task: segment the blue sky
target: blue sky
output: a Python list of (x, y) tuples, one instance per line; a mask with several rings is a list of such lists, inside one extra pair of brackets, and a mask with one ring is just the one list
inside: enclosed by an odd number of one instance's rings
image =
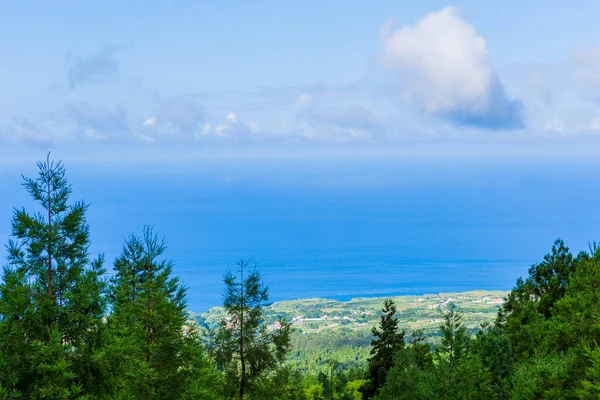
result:
[[(123, 237), (149, 223), (168, 238), (178, 273), (201, 303), (200, 296), (210, 296), (211, 306), (220, 296), (220, 273), (239, 257), (256, 257), (280, 297), (290, 296), (282, 282), (298, 282), (279, 267), (305, 265), (327, 274), (329, 259), (348, 260), (347, 267), (390, 281), (386, 270), (362, 268), (370, 263), (388, 268), (397, 253), (425, 262), (421, 270), (432, 286), (430, 264), (442, 268), (465, 261), (489, 263), (488, 274), (502, 276), (504, 289), (546, 251), (558, 235), (576, 250), (584, 249), (600, 225), (594, 213), (598, 190), (600, 134), (600, 2), (590, 1), (343, 1), (84, 1), (0, 1), (0, 188), (0, 221), (9, 221), (14, 205), (29, 204), (19, 174), (35, 175), (35, 163), (52, 150), (52, 158), (63, 160), (74, 187), (73, 199), (89, 200), (94, 249), (106, 253), (109, 261), (120, 252)], [(467, 262), (468, 271), (455, 276), (489, 286), (489, 279)], [(9, 223), (1, 223), (0, 237), (9, 237)], [(397, 282), (418, 285), (419, 281), (400, 277)], [(296, 288), (308, 294), (312, 280)], [(317, 273), (313, 275), (328, 286), (330, 282)], [(407, 262), (406, 271), (418, 270)]]
[(0, 75), (0, 161), (39, 159), (49, 149), (62, 159), (123, 159), (156, 157), (257, 155), (285, 157), (290, 154), (420, 154), (495, 155), (593, 155), (600, 138), (600, 33), (596, 16), (600, 14), (600, 3), (589, 1), (398, 2), (318, 1), (288, 2), (260, 1), (109, 1), (95, 2), (63, 1), (43, 2), (4, 2), (0, 7), (0, 48), (3, 54)]

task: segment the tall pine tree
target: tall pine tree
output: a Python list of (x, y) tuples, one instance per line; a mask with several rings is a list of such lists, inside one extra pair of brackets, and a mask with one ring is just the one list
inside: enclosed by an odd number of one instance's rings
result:
[(384, 302), (379, 328), (373, 327), (372, 332), (375, 337), (371, 342), (371, 356), (368, 361), (368, 367), (366, 377), (367, 381), (360, 389), (363, 395), (363, 399), (368, 399), (372, 398), (385, 382), (387, 374), (394, 365), (394, 354), (398, 351), (404, 348), (405, 342), (404, 340), (405, 332), (398, 329), (398, 320), (396, 316), (396, 306), (392, 299), (386, 299)]
[(89, 228), (85, 216), (88, 206), (82, 201), (70, 205), (69, 198), (72, 190), (65, 177), (63, 163), (51, 161), (49, 154), (46, 161), (38, 163), (39, 172), (36, 178), (24, 178), (24, 187), (42, 210), (31, 214), (24, 208), (15, 210), (12, 220), (12, 237), (7, 246), (8, 263), (3, 272), (3, 281), (0, 285), (0, 385), (6, 391), (28, 398), (67, 399), (93, 393), (99, 384), (96, 380), (97, 365), (94, 360), (106, 305), (103, 260), (101, 256), (94, 260), (89, 257)]
[(132, 234), (126, 242), (122, 254), (115, 262), (116, 275), (111, 286), (111, 295), (113, 302), (113, 311), (108, 321), (107, 348), (105, 352), (105, 360), (107, 381), (115, 398), (152, 399), (206, 399), (215, 398), (219, 380), (212, 371), (203, 351), (198, 333), (186, 311), (185, 289), (176, 277), (171, 277), (172, 263), (166, 259), (159, 260), (166, 248), (165, 242), (156, 235), (150, 227), (144, 227), (142, 238)]
[(267, 304), (268, 298), (268, 288), (262, 284), (261, 274), (256, 270), (252, 270), (247, 276), (244, 275), (249, 263), (241, 260), (238, 264), (240, 276), (240, 281), (230, 270), (223, 276), (226, 287), (224, 299), (224, 306), (227, 316), (222, 322), (218, 330), (216, 340), (215, 358), (221, 369), (225, 371), (228, 383), (236, 383), (229, 386), (228, 397), (237, 397), (241, 400), (248, 394), (255, 399), (258, 388), (257, 382), (284, 361), (290, 346), (291, 325), (285, 320), (279, 320), (276, 329), (269, 330), (264, 319), (264, 308)]

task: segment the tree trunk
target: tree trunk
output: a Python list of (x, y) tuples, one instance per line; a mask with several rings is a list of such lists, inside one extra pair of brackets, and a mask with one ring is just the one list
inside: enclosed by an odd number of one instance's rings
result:
[(246, 380), (246, 370), (244, 348), (244, 330), (243, 332), (244, 324), (244, 314), (245, 300), (244, 285), (243, 268), (243, 264), (241, 267), (241, 302), (240, 325), (240, 351), (241, 371), (241, 375), (239, 393), (239, 399), (243, 400)]
[(151, 297), (150, 293), (151, 277), (151, 266), (148, 262), (146, 266), (147, 274), (147, 305), (146, 328), (146, 343), (147, 347), (146, 352), (146, 362), (148, 370), (147, 383), (146, 395), (146, 399), (150, 399), (150, 373), (149, 375), (151, 356), (151, 326), (150, 322), (151, 306)]
[(47, 242), (48, 262), (47, 273), (48, 279), (48, 294), (51, 298), (53, 294), (52, 281), (52, 257), (50, 240), (51, 230), (51, 195), (50, 184), (49, 182), (47, 187), (48, 215), (47, 214), (48, 221), (48, 227), (47, 225), (48, 233), (48, 244)]

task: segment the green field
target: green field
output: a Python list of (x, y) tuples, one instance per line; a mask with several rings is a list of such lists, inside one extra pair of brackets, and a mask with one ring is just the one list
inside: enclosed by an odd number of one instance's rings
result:
[[(267, 323), (274, 327), (278, 319), (284, 318), (292, 322), (296, 329), (292, 338), (292, 349), (289, 360), (305, 370), (317, 370), (332, 359), (347, 367), (363, 366), (368, 356), (372, 327), (378, 324), (384, 299), (383, 298), (356, 298), (346, 302), (320, 298), (289, 300), (276, 302), (267, 307), (266, 312)], [(452, 302), (464, 315), (464, 321), (467, 328), (475, 329), (483, 323), (494, 319), (498, 309), (507, 293), (503, 291), (479, 291), (401, 296), (391, 297), (397, 305), (399, 326), (407, 332), (407, 339), (413, 330), (422, 329), (432, 344), (437, 342), (442, 313)], [(223, 308), (215, 307), (204, 313), (190, 313), (203, 328), (216, 328), (224, 314)]]

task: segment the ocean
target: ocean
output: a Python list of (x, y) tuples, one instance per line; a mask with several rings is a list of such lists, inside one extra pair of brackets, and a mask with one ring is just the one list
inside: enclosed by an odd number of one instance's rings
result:
[[(322, 297), (343, 300), (359, 297), (433, 293), (479, 289), (510, 290), (519, 276), (525, 276), (530, 265), (541, 260), (559, 236), (576, 252), (587, 248), (588, 242), (600, 238), (600, 164), (590, 163), (540, 161), (490, 162), (485, 160), (417, 161), (337, 159), (333, 160), (184, 162), (165, 164), (135, 163), (105, 165), (67, 164), (67, 175), (74, 188), (73, 200), (83, 199), (90, 204), (88, 219), (92, 231), (92, 253), (105, 252), (108, 268), (119, 253), (126, 235), (140, 232), (145, 224), (153, 225), (156, 232), (165, 237), (169, 247), (166, 256), (174, 261), (174, 272), (187, 287), (189, 309), (200, 312), (221, 304), (223, 290), (222, 275), (227, 269), (236, 270), (236, 261), (246, 259), (259, 269), (270, 289), (271, 300)], [(37, 210), (20, 185), (20, 174), (35, 174), (35, 163), (0, 167), (0, 241), (6, 243), (10, 233), (10, 217), (14, 206)], [(0, 260), (4, 264), (5, 249), (1, 249)]]

